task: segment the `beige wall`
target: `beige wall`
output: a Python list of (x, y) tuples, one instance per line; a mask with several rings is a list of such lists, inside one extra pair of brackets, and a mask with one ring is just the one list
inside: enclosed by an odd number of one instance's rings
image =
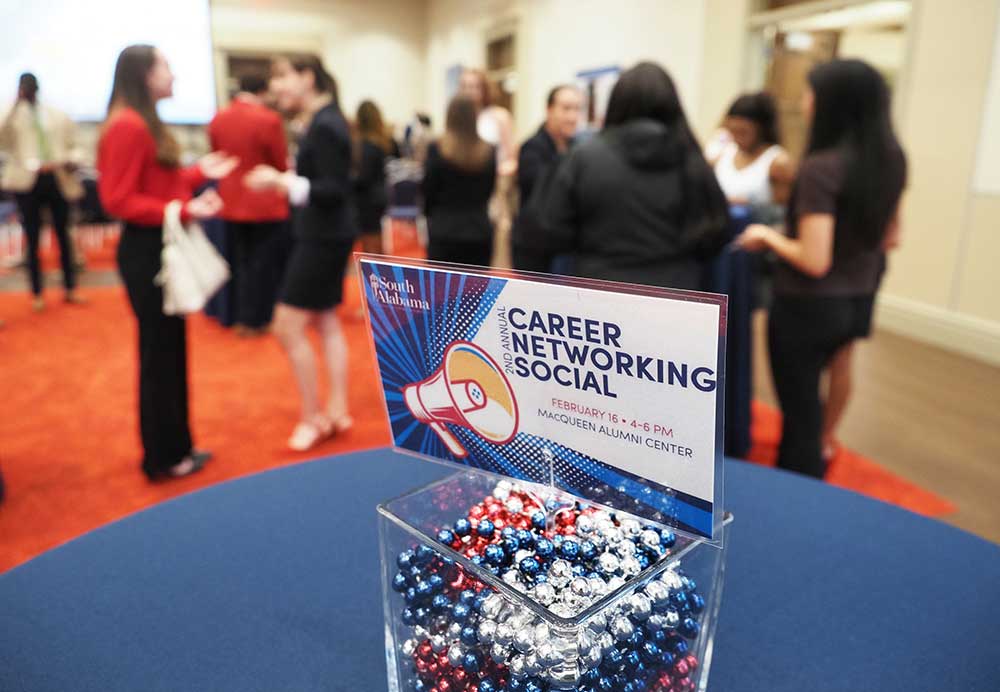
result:
[(262, 0), (212, 0), (213, 41), (217, 50), (217, 71), (222, 50), (279, 51), (299, 50), (319, 53), (338, 80), (342, 105), (347, 113), (352, 113), (362, 99), (372, 98), (381, 106), (387, 118), (397, 123), (405, 122), (424, 103), (426, 22), (425, 6), (422, 1), (389, 2), (358, 0), (285, 0), (279, 3)]
[(483, 67), (485, 60), (484, 47), (488, 37), (507, 27), (514, 28), (517, 38), (518, 84), (514, 115), (518, 137), (523, 138), (532, 132), (543, 119), (545, 98), (551, 86), (573, 80), (577, 71), (611, 65), (626, 67), (642, 59), (652, 59), (666, 66), (676, 81), (689, 115), (699, 111), (701, 94), (704, 26), (706, 0), (430, 0), (428, 11), (427, 93), (432, 116), (440, 124), (445, 108), (445, 70), (454, 63)]

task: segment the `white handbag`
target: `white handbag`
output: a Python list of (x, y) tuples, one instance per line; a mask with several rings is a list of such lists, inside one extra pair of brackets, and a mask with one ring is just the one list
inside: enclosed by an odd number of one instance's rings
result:
[(199, 224), (191, 223), (185, 228), (181, 221), (182, 202), (175, 200), (168, 203), (165, 210), (163, 226), (163, 249), (161, 255), (161, 269), (153, 281), (163, 287), (163, 312), (168, 315), (189, 314), (202, 310), (208, 301), (230, 277), (230, 270), (227, 263), (207, 237)]

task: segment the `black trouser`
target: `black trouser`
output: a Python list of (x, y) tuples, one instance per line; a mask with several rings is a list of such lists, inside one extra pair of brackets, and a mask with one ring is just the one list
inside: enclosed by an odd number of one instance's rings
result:
[(783, 417), (783, 428), (778, 457), (778, 467), (819, 478), (823, 477), (826, 469), (822, 454), (821, 441), (824, 406), (819, 392), (821, 373), (837, 350), (858, 336), (859, 310), (863, 309), (858, 298), (847, 296), (794, 296), (776, 295), (769, 315), (768, 330), (770, 362), (775, 386)]
[(485, 240), (473, 240), (469, 241), (436, 239), (432, 236), (429, 240), (428, 247), (428, 260), (482, 266), (490, 266), (492, 252), (492, 238)]
[(68, 230), (69, 205), (59, 189), (55, 174), (51, 173), (39, 173), (33, 189), (29, 192), (15, 194), (20, 212), (22, 224), (28, 245), (27, 259), (30, 276), (32, 293), (37, 297), (42, 291), (42, 278), (38, 253), (42, 220), (41, 216), (42, 208), (47, 206), (50, 211), (54, 228), (59, 244), (64, 286), (68, 292), (75, 287), (75, 272), (73, 262), (73, 252)]
[(553, 258), (551, 254), (544, 250), (514, 243), (512, 247), (512, 259), (514, 269), (518, 270), (545, 273), (550, 273)]
[(235, 282), (237, 293), (236, 322), (250, 328), (266, 327), (271, 321), (281, 279), (283, 254), (279, 248), (284, 222), (236, 222), (228, 221), (229, 235), (235, 242)]
[(142, 468), (146, 474), (152, 476), (179, 463), (193, 448), (188, 419), (188, 393), (185, 318), (163, 314), (163, 290), (153, 281), (161, 266), (162, 234), (161, 228), (130, 225), (125, 226), (118, 248), (118, 266), (138, 324), (139, 346), (139, 381), (140, 429), (144, 453)]

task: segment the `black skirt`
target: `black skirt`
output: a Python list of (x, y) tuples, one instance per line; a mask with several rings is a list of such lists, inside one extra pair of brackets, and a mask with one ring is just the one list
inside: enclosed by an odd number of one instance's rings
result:
[(342, 302), (344, 277), (353, 246), (353, 241), (327, 241), (307, 240), (296, 238), (286, 268), (284, 281), (280, 296), (280, 302), (293, 307), (307, 310), (320, 311), (334, 308)]

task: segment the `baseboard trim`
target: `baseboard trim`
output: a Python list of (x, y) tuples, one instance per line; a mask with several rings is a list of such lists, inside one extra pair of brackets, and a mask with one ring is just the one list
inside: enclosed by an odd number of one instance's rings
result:
[(878, 298), (876, 309), (876, 322), (878, 327), (994, 365), (1000, 366), (1000, 324), (966, 314), (958, 313), (916, 301), (882, 293)]

